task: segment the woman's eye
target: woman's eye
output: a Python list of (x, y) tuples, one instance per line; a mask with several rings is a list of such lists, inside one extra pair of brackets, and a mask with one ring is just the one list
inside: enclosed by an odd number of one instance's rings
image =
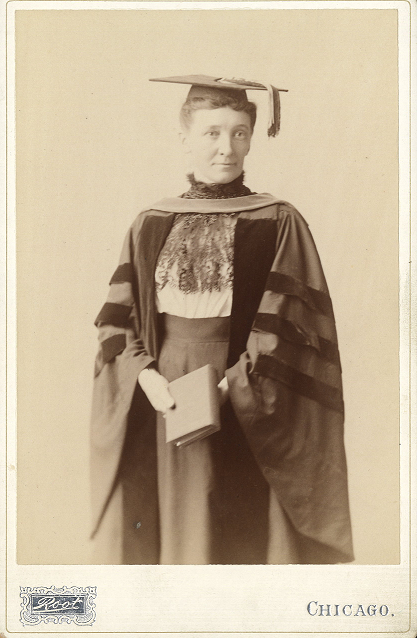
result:
[(246, 132), (244, 131), (238, 131), (235, 133), (235, 137), (237, 137), (239, 139), (246, 139)]
[(207, 135), (211, 137), (216, 137), (218, 136), (218, 132), (216, 131), (209, 131), (208, 130)]

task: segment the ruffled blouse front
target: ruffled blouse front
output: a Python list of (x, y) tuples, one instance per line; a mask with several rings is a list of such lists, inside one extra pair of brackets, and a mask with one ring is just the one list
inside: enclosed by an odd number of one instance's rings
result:
[[(225, 317), (231, 314), (233, 287), (233, 270), (234, 236), (238, 213), (205, 214), (199, 213), (184, 214), (180, 213), (175, 216), (171, 231), (159, 256), (155, 273), (157, 306), (158, 312), (189, 318)], [(189, 199), (221, 199), (248, 195), (253, 193), (243, 184), (243, 174), (231, 183), (210, 185), (197, 182), (190, 175), (191, 187), (182, 197)]]

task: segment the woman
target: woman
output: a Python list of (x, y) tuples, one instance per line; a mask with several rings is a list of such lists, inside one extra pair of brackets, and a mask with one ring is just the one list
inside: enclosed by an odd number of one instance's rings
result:
[[(277, 134), (279, 126), (278, 89), (238, 80), (220, 80), (202, 75), (161, 80), (193, 84), (181, 112), (182, 140), (193, 166), (190, 189), (180, 197), (165, 199), (142, 212), (132, 224), (125, 241), (119, 266), (112, 277), (108, 299), (96, 321), (101, 346), (96, 363), (92, 437), (93, 504), (95, 512), (95, 562), (150, 564), (335, 563), (353, 560), (343, 439), (343, 407), (340, 364), (331, 302), (315, 246), (305, 221), (291, 205), (267, 194), (256, 194), (243, 184), (243, 164), (249, 149), (256, 118), (256, 106), (248, 101), (245, 88), (269, 90), (271, 110), (270, 135)], [(181, 449), (165, 441), (165, 412), (174, 405), (167, 383), (210, 362), (218, 370), (222, 425), (220, 431)]]

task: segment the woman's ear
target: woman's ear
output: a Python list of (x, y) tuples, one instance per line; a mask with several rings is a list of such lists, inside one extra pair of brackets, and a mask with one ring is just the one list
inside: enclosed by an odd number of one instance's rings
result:
[(182, 146), (185, 153), (190, 153), (190, 149), (191, 150), (189, 146), (187, 133), (186, 133), (182, 130), (180, 130), (178, 134), (179, 134), (179, 138)]

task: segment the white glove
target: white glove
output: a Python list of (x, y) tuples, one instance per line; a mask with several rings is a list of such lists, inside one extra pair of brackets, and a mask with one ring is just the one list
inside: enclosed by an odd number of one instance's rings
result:
[(220, 382), (218, 385), (219, 395), (219, 400), (221, 406), (225, 403), (229, 396), (229, 389), (227, 377), (225, 376)]
[(175, 402), (168, 389), (168, 380), (160, 374), (155, 368), (145, 368), (138, 374), (138, 381), (142, 389), (145, 393), (149, 401), (156, 411), (161, 411), (165, 417), (167, 409), (175, 407)]

